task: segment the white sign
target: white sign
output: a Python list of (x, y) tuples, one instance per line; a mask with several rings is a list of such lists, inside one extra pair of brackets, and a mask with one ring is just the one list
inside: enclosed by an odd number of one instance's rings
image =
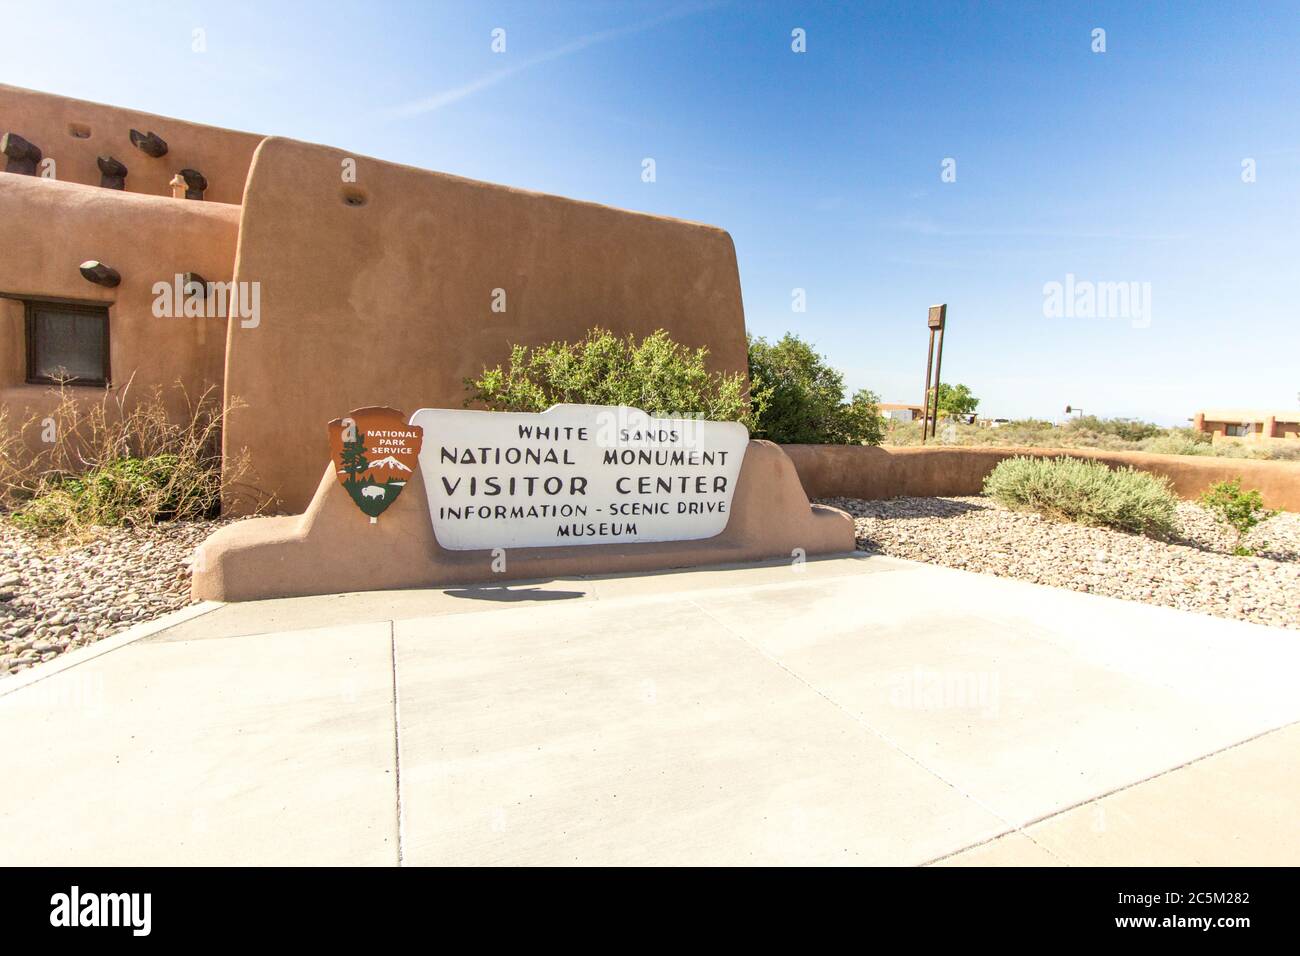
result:
[(588, 405), (557, 405), (540, 414), (421, 408), (410, 419), (425, 430), (419, 460), (437, 540), (444, 549), (463, 550), (693, 540), (712, 537), (724, 531), (749, 436), (740, 423), (653, 418), (636, 408)]

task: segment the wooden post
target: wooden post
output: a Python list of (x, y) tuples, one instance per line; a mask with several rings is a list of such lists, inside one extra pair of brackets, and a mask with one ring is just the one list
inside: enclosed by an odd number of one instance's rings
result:
[(922, 438), (923, 444), (927, 428), (932, 438), (936, 434), (939, 410), (938, 403), (938, 388), (940, 380), (943, 342), (946, 319), (946, 304), (930, 306), (927, 322), (930, 332), (931, 350), (935, 352), (935, 337), (937, 332), (938, 338), (937, 353), (935, 357), (934, 378), (933, 425), (930, 418), (930, 389), (929, 360), (927, 364), (926, 399)]
[(929, 335), (929, 346), (927, 358), (925, 385), (923, 393), (923, 405), (921, 443), (924, 445), (928, 431), (929, 425), (930, 383), (931, 378), (935, 336), (934, 330), (931, 329)]
[(945, 333), (942, 327), (938, 333), (936, 353), (934, 388), (934, 413), (931, 431), (931, 437), (935, 437), (937, 433), (937, 423), (939, 415), (939, 391), (941, 380), (941, 369), (943, 345)]

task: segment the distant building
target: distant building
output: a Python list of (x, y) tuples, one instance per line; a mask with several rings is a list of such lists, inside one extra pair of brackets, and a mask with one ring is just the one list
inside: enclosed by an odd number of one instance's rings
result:
[(1234, 409), (1215, 408), (1198, 412), (1193, 420), (1193, 430), (1212, 435), (1215, 442), (1223, 438), (1260, 441), (1300, 439), (1300, 410)]
[(923, 417), (923, 407), (918, 405), (901, 403), (882, 403), (878, 405), (881, 417), (897, 421), (907, 422), (919, 420)]

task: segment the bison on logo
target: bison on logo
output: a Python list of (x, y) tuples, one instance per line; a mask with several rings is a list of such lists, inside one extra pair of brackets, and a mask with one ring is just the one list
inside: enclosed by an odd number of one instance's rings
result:
[(386, 407), (366, 407), (329, 423), (331, 454), (336, 478), (362, 512), (370, 517), (372, 523), (398, 496), (414, 474), (422, 441), (422, 427), (407, 424), (406, 417), (399, 411)]

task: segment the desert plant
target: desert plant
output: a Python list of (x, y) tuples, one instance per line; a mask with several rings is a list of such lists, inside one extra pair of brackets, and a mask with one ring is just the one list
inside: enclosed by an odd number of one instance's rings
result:
[(224, 414), (218, 389), (210, 388), (193, 401), (180, 385), (179, 415), (170, 414), (161, 387), (133, 401), (130, 384), (97, 398), (56, 386), (53, 407), (18, 422), (0, 412), (0, 512), (15, 525), (52, 538), (85, 538), (97, 527), (146, 525), (169, 520), (193, 520), (216, 515), (224, 494), (252, 493), (243, 482), (248, 470), (246, 455), (235, 454), (222, 463), (220, 435)]
[[(951, 422), (939, 431), (939, 443), (962, 446), (1003, 446), (1012, 445), (1059, 448), (1091, 448), (1119, 451), (1141, 451), (1149, 453), (1266, 460), (1300, 460), (1300, 440), (1289, 442), (1263, 442), (1222, 438), (1212, 442), (1212, 436), (1186, 427), (1163, 428), (1125, 419), (1097, 419), (1085, 417), (1058, 427), (1047, 421), (1028, 419), (1007, 422), (996, 428)], [(887, 421), (885, 445), (913, 445), (921, 442), (920, 423)], [(1126, 438), (1121, 435), (1146, 435), (1141, 438)]]
[(984, 493), (1010, 509), (1035, 511), (1049, 517), (1164, 538), (1176, 532), (1176, 498), (1168, 479), (1129, 468), (1112, 469), (1097, 461), (1061, 457), (1052, 459), (1018, 456), (1001, 461), (985, 479)]
[(883, 431), (884, 419), (880, 416), (879, 399), (875, 393), (867, 389), (859, 389), (841, 410), (842, 433), (845, 442), (851, 444), (880, 445), (883, 440)]
[[(979, 399), (973, 395), (969, 387), (963, 384), (952, 385), (947, 383), (940, 383), (937, 388), (930, 391), (931, 407), (937, 409), (940, 418), (962, 418), (974, 415), (979, 404)], [(934, 400), (937, 391), (937, 402)]]
[(1246, 556), (1254, 554), (1253, 549), (1246, 545), (1245, 539), (1254, 528), (1279, 512), (1265, 509), (1260, 493), (1256, 490), (1242, 491), (1239, 478), (1217, 482), (1199, 497), (1198, 503), (1215, 515), (1216, 519), (1236, 534), (1234, 554)]
[(859, 390), (847, 403), (844, 398), (843, 376), (807, 343), (788, 333), (774, 344), (761, 337), (749, 339), (749, 369), (753, 388), (764, 396), (764, 404), (757, 414), (756, 436), (780, 443), (797, 444), (818, 443), (879, 445), (883, 439), (883, 423), (880, 418), (877, 396), (868, 390)]
[[(957, 422), (948, 422), (938, 429), (937, 438), (928, 440), (939, 444), (969, 447), (980, 446), (1060, 446), (1064, 443), (1054, 434), (1060, 431), (1049, 422), (1029, 419), (1006, 422), (997, 428)], [(910, 422), (886, 421), (885, 444), (901, 446), (921, 444), (921, 423), (919, 419)]]
[(537, 347), (513, 346), (507, 364), (484, 370), (478, 377), (464, 380), (471, 394), (464, 404), (480, 403), (490, 410), (541, 412), (555, 404), (568, 403), (635, 406), (654, 416), (700, 416), (708, 420), (739, 421), (754, 430), (755, 413), (762, 410), (764, 394), (747, 390), (744, 375), (709, 371), (706, 362), (709, 352), (704, 348), (694, 350), (673, 341), (663, 329), (639, 340), (632, 334), (622, 337), (597, 327), (576, 343), (554, 342)]
[(1088, 432), (1115, 437), (1121, 440), (1135, 442), (1161, 435), (1166, 430), (1155, 424), (1127, 418), (1100, 418), (1096, 416), (1087, 415), (1071, 419), (1064, 427), (1071, 432)]

